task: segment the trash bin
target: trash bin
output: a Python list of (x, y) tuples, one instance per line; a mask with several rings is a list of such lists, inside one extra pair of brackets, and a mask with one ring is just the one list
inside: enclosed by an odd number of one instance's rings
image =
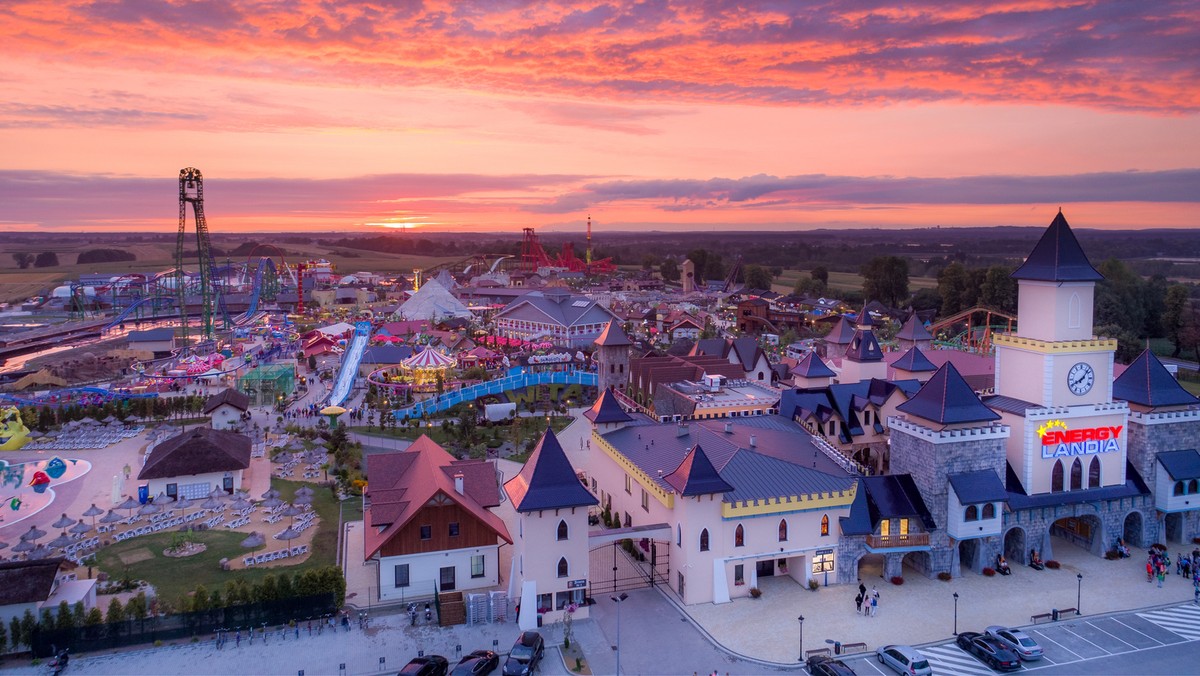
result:
[(842, 655), (842, 644), (835, 641), (834, 646), (834, 655)]
[(1052, 609), (1051, 616), (1052, 614), (1052, 621), (1056, 621), (1055, 622), (1059, 621), (1059, 610), (1055, 608), (1056, 609)]
[[(542, 627), (543, 625), (543, 616), (540, 612), (536, 617), (536, 626), (538, 627)], [(1057, 615), (1056, 618), (1054, 619), (1057, 619)]]

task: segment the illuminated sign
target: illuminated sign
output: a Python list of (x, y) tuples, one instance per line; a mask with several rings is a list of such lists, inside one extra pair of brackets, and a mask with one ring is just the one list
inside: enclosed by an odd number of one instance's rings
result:
[(1072, 456), (1118, 452), (1122, 450), (1117, 441), (1123, 429), (1123, 425), (1113, 426), (1103, 426), (1070, 430), (1063, 420), (1050, 420), (1039, 427), (1037, 432), (1041, 440), (1041, 456), (1047, 459)]
[(530, 355), (527, 360), (529, 364), (535, 365), (539, 364), (568, 363), (572, 361), (572, 356), (567, 353), (553, 353), (542, 355)]

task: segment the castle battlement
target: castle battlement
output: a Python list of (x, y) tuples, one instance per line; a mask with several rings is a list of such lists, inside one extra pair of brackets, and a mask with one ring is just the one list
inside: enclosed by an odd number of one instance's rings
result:
[(964, 428), (936, 430), (916, 423), (899, 416), (888, 417), (888, 426), (893, 430), (901, 430), (909, 434), (937, 444), (990, 439), (1005, 439), (1009, 437), (1011, 430), (1009, 426), (996, 423)]
[(1130, 420), (1140, 425), (1152, 425), (1200, 421), (1200, 408), (1191, 408), (1182, 410), (1151, 412), (1139, 412), (1135, 411), (1130, 413)]

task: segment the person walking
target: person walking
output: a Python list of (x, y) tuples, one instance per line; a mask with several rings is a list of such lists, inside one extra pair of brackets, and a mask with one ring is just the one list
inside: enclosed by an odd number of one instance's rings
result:
[(858, 588), (859, 594), (866, 598), (867, 596), (867, 589), (865, 586), (865, 584), (860, 581), (859, 587)]
[(1166, 565), (1160, 563), (1158, 568), (1157, 579), (1158, 582), (1157, 587), (1162, 588), (1165, 580), (1166, 574)]
[(855, 597), (856, 609), (856, 614), (862, 614), (862, 607), (864, 599), (861, 593)]
[(871, 617), (875, 617), (877, 613), (878, 605), (878, 596), (877, 594), (871, 598), (870, 607), (870, 613)]

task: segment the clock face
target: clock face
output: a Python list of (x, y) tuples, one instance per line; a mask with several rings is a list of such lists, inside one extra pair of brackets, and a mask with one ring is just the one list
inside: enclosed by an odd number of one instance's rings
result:
[(1094, 384), (1095, 376), (1093, 368), (1088, 363), (1080, 362), (1071, 367), (1067, 375), (1067, 383), (1070, 390), (1074, 394), (1082, 396), (1090, 391)]

